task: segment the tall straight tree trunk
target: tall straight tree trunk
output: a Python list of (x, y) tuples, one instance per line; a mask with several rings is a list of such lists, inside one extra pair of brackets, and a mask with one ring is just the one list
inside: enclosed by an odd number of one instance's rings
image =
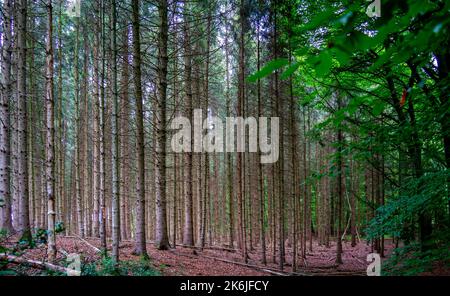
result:
[(0, 230), (4, 230), (9, 233), (13, 231), (12, 220), (12, 208), (11, 185), (11, 143), (10, 139), (11, 121), (10, 113), (11, 105), (11, 67), (12, 45), (12, 0), (5, 0), (3, 4), (3, 45), (1, 52), (2, 56), (0, 90), (0, 117), (2, 121), (0, 128), (0, 206)]
[(136, 240), (134, 254), (148, 258), (146, 247), (145, 198), (145, 154), (144, 131), (144, 125), (143, 102), (141, 78), (140, 26), (139, 13), (139, 0), (133, 0), (132, 5), (133, 23), (132, 21), (133, 39), (133, 62), (136, 108), (136, 118), (137, 132), (136, 143), (137, 165), (137, 188), (136, 192), (137, 196), (136, 223)]
[[(244, 190), (243, 185), (244, 169), (243, 152), (238, 152), (237, 159), (237, 175), (238, 183), (237, 181), (238, 199), (238, 214), (239, 232), (241, 244), (242, 254), (246, 264), (248, 260), (245, 227), (244, 223), (245, 219), (244, 206)], [(242, 116), (243, 112), (245, 97), (245, 58), (244, 39), (245, 13), (244, 0), (240, 0), (240, 27), (239, 50), (239, 69), (238, 92), (238, 99), (237, 116)]]
[(99, 222), (100, 190), (100, 111), (100, 103), (101, 97), (99, 74), (100, 74), (99, 63), (100, 54), (99, 51), (99, 34), (100, 28), (97, 22), (95, 29), (96, 31), (94, 36), (93, 57), (94, 62), (93, 77), (93, 84), (94, 108), (93, 115), (94, 113), (93, 128), (93, 179), (92, 177), (93, 185), (93, 224), (92, 233), (93, 237), (99, 237), (99, 228), (100, 220)]
[[(342, 205), (344, 192), (343, 191), (344, 184), (343, 183), (343, 159), (342, 155), (343, 147), (343, 136), (342, 127), (339, 126), (337, 134), (337, 139), (338, 143), (337, 152), (336, 166), (337, 172), (337, 199), (338, 197), (337, 206), (337, 237), (336, 260), (336, 264), (342, 264), (342, 232), (341, 234), (342, 228)], [(337, 93), (337, 110), (341, 110), (341, 98), (339, 93)]]
[[(226, 153), (226, 183), (227, 185), (226, 190), (228, 198), (229, 218), (229, 247), (234, 249), (234, 205), (233, 182), (233, 174), (232, 157), (231, 153)], [(225, 49), (226, 71), (226, 109), (227, 117), (231, 117), (231, 108), (230, 85), (230, 74), (229, 67), (230, 69), (229, 52), (228, 29), (228, 25), (226, 26), (225, 41)]]
[[(264, 188), (263, 167), (261, 162), (261, 158), (262, 154), (260, 149), (258, 149), (258, 155), (257, 159), (258, 165), (258, 191), (260, 207), (260, 219), (259, 223), (260, 225), (260, 240), (262, 256), (261, 257), (261, 262), (263, 265), (267, 265), (266, 250), (265, 227), (265, 209)], [(262, 81), (258, 80), (257, 85), (257, 91), (258, 113), (258, 118), (261, 118), (263, 115), (263, 109), (261, 95), (261, 82)], [(257, 30), (257, 70), (260, 71), (260, 28), (258, 23)], [(257, 139), (257, 143), (259, 143), (261, 137), (260, 133), (260, 129), (258, 129)]]
[[(203, 197), (204, 197), (202, 184), (203, 182), (202, 177), (202, 167), (203, 153), (193, 153), (193, 165), (195, 169), (195, 176), (193, 172), (195, 188), (195, 192), (194, 197), (195, 197), (194, 208), (193, 212), (198, 215), (194, 215), (194, 227), (195, 231), (194, 236), (197, 242), (201, 241), (203, 222), (202, 215), (203, 217), (203, 206), (204, 202)], [(202, 107), (201, 103), (200, 82), (201, 77), (200, 70), (200, 58), (199, 60), (200, 53), (199, 46), (199, 42), (195, 42), (194, 46), (193, 59), (193, 77), (192, 81), (193, 85), (193, 99), (194, 111)], [(196, 35), (195, 36), (199, 33), (193, 30)], [(195, 138), (193, 141), (195, 142)]]
[[(209, 208), (210, 201), (209, 174), (209, 160), (208, 153), (205, 153), (204, 158), (204, 195), (203, 210), (202, 219), (201, 248), (204, 248), (205, 244), (206, 231), (207, 217), (207, 213), (210, 213)], [(203, 111), (206, 115), (206, 118), (208, 118), (209, 92), (209, 77), (210, 57), (209, 50), (210, 52), (211, 36), (211, 23), (212, 21), (211, 8), (208, 7), (207, 25), (206, 30), (207, 38), (206, 47), (205, 76), (204, 94), (205, 100), (205, 110)]]
[(56, 216), (55, 207), (55, 146), (54, 107), (53, 78), (54, 69), (53, 50), (53, 22), (52, 24), (53, 16), (52, 0), (49, 0), (47, 7), (48, 20), (46, 52), (46, 189), (48, 204), (48, 249), (47, 253), (49, 262), (53, 262), (56, 258), (55, 218)]
[(105, 256), (107, 251), (106, 234), (106, 166), (105, 143), (106, 139), (105, 134), (105, 123), (106, 113), (105, 98), (106, 94), (105, 83), (105, 35), (105, 8), (103, 0), (100, 5), (101, 15), (101, 42), (102, 46), (101, 51), (102, 62), (101, 75), (101, 85), (100, 89), (101, 93), (99, 108), (100, 126), (99, 144), (100, 156), (100, 162), (99, 166), (100, 172), (99, 207), (100, 205), (99, 218), (99, 232), (101, 243), (101, 249)]
[(120, 154), (121, 158), (120, 167), (121, 182), (120, 193), (121, 198), (120, 205), (121, 240), (127, 240), (129, 236), (129, 229), (128, 220), (129, 214), (128, 210), (129, 196), (131, 185), (131, 168), (130, 133), (130, 106), (128, 94), (129, 72), (128, 67), (129, 63), (128, 50), (128, 19), (124, 23), (123, 35), (122, 60), (122, 65), (120, 99), (121, 104), (120, 109)]
[(307, 176), (308, 172), (307, 171), (307, 158), (306, 127), (306, 113), (305, 111), (306, 107), (303, 107), (303, 123), (302, 121), (303, 127), (303, 183), (303, 204), (302, 237), (302, 257), (306, 260), (307, 239), (308, 219), (308, 198)]
[(65, 184), (65, 157), (64, 124), (63, 104), (64, 102), (63, 96), (62, 81), (62, 68), (63, 63), (62, 58), (62, 3), (61, 1), (59, 6), (58, 29), (58, 60), (59, 64), (58, 71), (58, 91), (59, 101), (57, 115), (58, 113), (58, 151), (58, 169), (57, 173), (58, 183), (58, 192), (56, 197), (59, 202), (58, 213), (60, 221), (64, 223), (66, 218), (64, 214), (64, 208), (65, 196), (64, 192)]
[(116, 1), (112, 0), (111, 7), (111, 26), (112, 30), (111, 35), (111, 43), (112, 59), (111, 63), (112, 73), (112, 112), (112, 143), (111, 147), (112, 163), (112, 258), (115, 264), (118, 264), (119, 260), (120, 223), (120, 175), (119, 154), (120, 156), (119, 147), (119, 113), (118, 94), (117, 71), (117, 20)]
[[(283, 271), (285, 258), (284, 253), (285, 246), (284, 237), (284, 165), (283, 132), (283, 125), (281, 120), (280, 133), (280, 147), (279, 149), (280, 153), (279, 160), (277, 163), (278, 177), (277, 175), (278, 195), (278, 211), (279, 225), (278, 223), (279, 231), (279, 269)], [(275, 111), (278, 117), (282, 116), (283, 110), (283, 100), (280, 95), (278, 71), (274, 73), (275, 85)], [(273, 39), (273, 43), (274, 59), (278, 58), (278, 42), (277, 9), (275, 5), (275, 9), (273, 17), (274, 25)]]
[[(179, 208), (178, 205), (178, 194), (183, 193), (179, 189), (178, 182), (183, 179), (179, 177), (179, 165), (178, 167), (179, 158), (177, 153), (173, 153), (173, 172), (174, 176), (173, 183), (173, 221), (172, 219), (173, 226), (172, 241), (174, 250), (176, 248), (177, 240), (177, 231), (178, 225), (181, 226), (177, 219), (181, 217), (178, 213)], [(178, 93), (178, 57), (174, 57), (173, 69), (174, 73), (173, 82), (173, 86), (174, 115), (179, 117), (179, 107), (180, 105)], [(173, 33), (172, 31), (174, 51), (178, 50), (177, 43), (178, 36), (177, 32), (178, 28), (174, 24)], [(173, 11), (177, 11), (177, 1), (174, 1), (173, 6)], [(173, 13), (173, 18), (175, 18), (177, 14)]]
[[(33, 129), (32, 124), (28, 124), (28, 135), (30, 135), (28, 138), (28, 155), (29, 187), (29, 196), (31, 209), (30, 210), (30, 226), (35, 228), (39, 227), (38, 221), (39, 219), (38, 213), (36, 209), (37, 197), (35, 180), (36, 182), (35, 173), (36, 171), (34, 162), (36, 145), (35, 144), (35, 140), (33, 134)], [(32, 70), (35, 66), (35, 57), (34, 53), (35, 43), (34, 38), (31, 38), (29, 48), (31, 49), (28, 51), (29, 61), (29, 66)], [(31, 96), (35, 96), (35, 82), (33, 70), (28, 72), (29, 78), (30, 92)], [(32, 110), (34, 110), (34, 104), (36, 104), (36, 99), (32, 99), (28, 104), (27, 109), (28, 107), (29, 121), (34, 123), (34, 118)], [(34, 18), (32, 18), (32, 25), (34, 22)]]
[(160, 20), (158, 70), (158, 95), (156, 115), (157, 119), (156, 146), (155, 172), (156, 192), (156, 245), (159, 250), (166, 250), (170, 248), (169, 243), (167, 227), (166, 200), (166, 125), (167, 108), (166, 104), (167, 96), (167, 72), (168, 58), (167, 54), (168, 34), (168, 7), (167, 0), (160, 0), (158, 7)]
[[(11, 171), (12, 179), (11, 183), (12, 189), (12, 225), (15, 230), (20, 230), (19, 200), (19, 192), (18, 161), (19, 158), (18, 153), (18, 99), (10, 99), (10, 117), (12, 126), (10, 130), (11, 138), (11, 142), (12, 166)], [(16, 60), (16, 66), (12, 69), (16, 68), (16, 73), (18, 73), (17, 64), (17, 58)], [(18, 96), (17, 90), (14, 96)], [(29, 105), (32, 105), (31, 101)], [(28, 141), (31, 142), (32, 140)]]
[[(308, 191), (307, 189), (308, 197), (308, 228), (309, 246), (309, 250), (312, 254), (313, 250), (313, 222), (312, 211), (313, 213), (312, 206), (312, 186), (313, 185), (308, 182)], [(308, 170), (308, 175), (306, 176), (309, 176), (311, 172), (311, 142), (308, 141), (307, 148), (308, 158), (308, 162), (306, 163)], [(310, 119), (311, 113), (309, 108), (308, 107), (307, 126), (308, 132), (311, 130), (310, 125), (311, 120)], [(305, 140), (307, 139), (306, 137)]]
[(359, 189), (359, 177), (358, 166), (357, 162), (353, 157), (351, 160), (351, 181), (350, 181), (352, 185), (351, 188), (350, 206), (351, 214), (351, 223), (350, 227), (351, 235), (351, 246), (354, 247), (356, 246), (356, 233), (357, 221), (356, 204), (356, 200)]
[(83, 32), (84, 46), (83, 69), (83, 80), (82, 89), (83, 103), (82, 142), (82, 177), (83, 197), (82, 199), (84, 203), (84, 224), (85, 236), (91, 236), (91, 208), (90, 203), (91, 199), (90, 188), (89, 175), (90, 171), (89, 150), (89, 129), (90, 127), (89, 122), (90, 118), (88, 104), (89, 106), (89, 98), (88, 94), (89, 84), (88, 72), (89, 64), (89, 48), (88, 44), (87, 29), (84, 25)]
[[(194, 246), (193, 208), (193, 179), (192, 175), (193, 169), (192, 162), (193, 158), (192, 147), (192, 143), (189, 143), (191, 149), (185, 153), (185, 211), (184, 218), (185, 216), (183, 238), (183, 244), (187, 246)], [(184, 71), (185, 79), (185, 96), (186, 94), (185, 108), (187, 117), (193, 122), (193, 110), (192, 81), (191, 77), (192, 71), (192, 63), (190, 39), (190, 26), (188, 14), (189, 14), (188, 1), (184, 0), (184, 61), (185, 67)], [(193, 130), (191, 127), (191, 139), (193, 139)]]
[(296, 273), (297, 267), (297, 215), (296, 210), (297, 206), (296, 202), (297, 202), (296, 196), (297, 190), (296, 191), (297, 183), (297, 161), (296, 154), (297, 156), (296, 146), (297, 142), (296, 133), (296, 121), (295, 123), (296, 115), (296, 104), (293, 91), (293, 79), (291, 78), (289, 82), (290, 106), (290, 137), (292, 169), (291, 182), (291, 212), (292, 216), (291, 217), (292, 221), (291, 225), (292, 239), (292, 271)]
[(29, 216), (28, 189), (28, 175), (27, 130), (27, 86), (26, 79), (27, 75), (26, 62), (26, 52), (27, 16), (27, 0), (18, 0), (17, 23), (18, 28), (17, 39), (17, 45), (18, 49), (17, 54), (17, 91), (18, 121), (17, 125), (18, 147), (18, 183), (19, 213), (19, 231), (23, 241), (31, 242), (31, 236)]
[(82, 127), (81, 129), (80, 110), (80, 101), (79, 78), (78, 58), (79, 44), (79, 20), (77, 20), (76, 25), (76, 38), (75, 42), (74, 67), (75, 94), (76, 124), (76, 141), (75, 170), (76, 203), (78, 234), (82, 237), (84, 237), (83, 208), (81, 188), (80, 182), (81, 166), (81, 135)]

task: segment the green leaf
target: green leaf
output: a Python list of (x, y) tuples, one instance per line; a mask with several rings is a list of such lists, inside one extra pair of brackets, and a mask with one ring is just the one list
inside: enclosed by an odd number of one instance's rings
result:
[(311, 30), (316, 29), (321, 26), (327, 25), (328, 22), (332, 20), (335, 12), (333, 8), (330, 8), (318, 14), (309, 22), (304, 26), (300, 29), (303, 31)]
[(340, 45), (336, 45), (336, 46), (333, 50), (335, 56), (338, 61), (339, 61), (340, 65), (345, 65), (349, 62), (350, 58), (350, 55), (346, 49), (344, 48), (339, 44)]
[(269, 75), (273, 72), (283, 67), (288, 64), (289, 64), (289, 61), (285, 58), (278, 58), (267, 63), (262, 69), (251, 75), (247, 78), (247, 81), (251, 82), (255, 82), (262, 78), (263, 78)]
[(342, 24), (344, 26), (346, 26), (350, 19), (353, 15), (353, 12), (351, 11), (349, 12), (348, 12), (338, 19), (338, 22)]
[(383, 102), (377, 102), (373, 107), (373, 112), (374, 116), (378, 116), (381, 115), (385, 108), (385, 103)]
[(341, 124), (341, 123), (345, 118), (345, 111), (346, 110), (342, 109), (335, 112), (332, 120), (333, 124), (335, 127), (339, 127)]
[(378, 57), (374, 64), (369, 68), (369, 72), (370, 71), (376, 70), (381, 67), (385, 64), (389, 62), (395, 52), (394, 53), (394, 48), (389, 48), (391, 49), (386, 50), (386, 52)]
[(332, 58), (328, 51), (323, 51), (319, 56), (319, 62), (316, 66), (316, 72), (319, 76), (323, 77), (329, 73), (332, 65)]
[(301, 63), (296, 62), (292, 64), (281, 74), (281, 79), (284, 80), (288, 78), (299, 68), (300, 64)]

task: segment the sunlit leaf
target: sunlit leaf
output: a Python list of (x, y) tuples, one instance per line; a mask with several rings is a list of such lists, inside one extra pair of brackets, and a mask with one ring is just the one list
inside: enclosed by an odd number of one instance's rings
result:
[(279, 58), (269, 62), (259, 71), (249, 76), (247, 79), (250, 82), (255, 82), (269, 75), (275, 71), (289, 64), (289, 61), (285, 58)]
[(332, 64), (332, 58), (329, 52), (327, 51), (323, 51), (319, 56), (319, 61), (317, 65), (316, 66), (316, 74), (322, 77), (328, 74), (330, 71)]
[(289, 78), (299, 67), (300, 65), (300, 63), (296, 62), (294, 63), (292, 63), (280, 76), (282, 80)]

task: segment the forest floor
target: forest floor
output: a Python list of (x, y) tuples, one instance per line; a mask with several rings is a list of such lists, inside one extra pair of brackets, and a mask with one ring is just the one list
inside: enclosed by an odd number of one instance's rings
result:
[[(286, 262), (282, 271), (277, 263), (273, 263), (273, 252), (269, 249), (267, 253), (267, 266), (260, 264), (262, 254), (257, 250), (248, 251), (249, 259), (245, 265), (240, 251), (223, 247), (205, 247), (202, 251), (198, 248), (186, 248), (181, 246), (167, 251), (158, 251), (151, 242), (147, 244), (151, 267), (163, 275), (178, 276), (255, 276), (278, 275), (301, 275), (305, 276), (314, 275), (365, 275), (368, 264), (366, 260), (367, 254), (371, 253), (371, 247), (362, 242), (352, 248), (350, 242), (343, 242), (343, 264), (335, 265), (335, 243), (331, 244), (329, 248), (317, 245), (314, 241), (312, 253), (308, 250), (306, 259), (298, 262), (299, 267), (296, 273), (292, 273), (291, 260), (291, 254), (287, 250), (286, 257)], [(57, 241), (59, 266), (63, 264), (67, 255), (73, 253), (82, 254), (83, 263), (97, 262), (100, 258), (98, 251), (100, 247), (100, 240), (95, 238), (86, 238), (58, 236)], [(120, 259), (128, 261), (139, 261), (138, 257), (132, 255), (135, 244), (131, 241), (123, 241), (120, 245)], [(46, 255), (45, 244), (29, 250), (20, 256), (26, 260), (45, 261)], [(386, 241), (386, 254), (390, 253), (392, 249), (391, 241)], [(32, 269), (25, 274), (38, 274), (39, 270)], [(12, 247), (15, 240), (11, 239), (9, 243), (6, 247)], [(276, 262), (280, 258), (276, 254)]]

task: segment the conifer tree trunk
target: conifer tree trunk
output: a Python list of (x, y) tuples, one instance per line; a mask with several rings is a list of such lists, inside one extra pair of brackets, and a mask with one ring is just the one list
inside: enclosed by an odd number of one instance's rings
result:
[[(101, 111), (100, 108), (101, 100), (100, 69), (99, 58), (100, 60), (99, 43), (99, 37), (100, 27), (97, 21), (95, 28), (96, 32), (94, 36), (93, 57), (94, 64), (93, 75), (93, 84), (94, 108), (93, 112), (94, 116), (93, 125), (93, 224), (92, 233), (93, 237), (99, 237), (100, 227), (100, 219), (99, 221), (100, 213), (100, 163), (100, 115)], [(99, 4), (97, 8), (99, 12), (101, 8)]]
[[(193, 210), (193, 179), (192, 174), (193, 170), (192, 161), (193, 157), (192, 150), (192, 143), (190, 143), (191, 151), (185, 153), (185, 211), (184, 218), (185, 216), (183, 238), (183, 244), (187, 246), (193, 246), (194, 244)], [(186, 97), (185, 104), (185, 109), (186, 115), (193, 123), (193, 110), (192, 87), (191, 75), (192, 73), (192, 63), (190, 39), (190, 30), (188, 1), (184, 1), (184, 61), (185, 67), (184, 71), (185, 79), (185, 93)], [(191, 139), (193, 139), (193, 130), (191, 127)]]
[(106, 255), (107, 250), (106, 235), (106, 164), (105, 143), (106, 139), (105, 132), (106, 132), (105, 123), (106, 114), (105, 99), (106, 94), (105, 83), (105, 10), (104, 1), (102, 1), (100, 6), (101, 14), (101, 56), (102, 60), (101, 65), (101, 71), (100, 88), (101, 94), (99, 106), (99, 120), (100, 126), (99, 143), (100, 161), (99, 168), (100, 172), (99, 181), (100, 185), (99, 192), (99, 232), (102, 252)]
[(139, 0), (132, 0), (132, 10), (133, 20), (132, 24), (133, 36), (133, 62), (135, 92), (137, 136), (136, 140), (137, 172), (137, 186), (136, 190), (137, 198), (136, 229), (136, 242), (134, 252), (134, 254), (146, 257), (148, 257), (146, 247), (145, 199), (145, 153), (143, 113), (143, 102), (141, 76), (141, 64), (140, 31), (139, 6)]
[[(243, 166), (244, 164), (243, 157), (243, 153), (238, 152), (237, 159), (237, 171), (238, 209), (238, 213), (239, 233), (241, 244), (242, 254), (246, 264), (248, 260), (246, 237), (244, 221), (245, 221), (244, 202), (244, 170)], [(245, 15), (244, 0), (240, 0), (240, 26), (239, 49), (239, 69), (238, 92), (238, 99), (237, 116), (243, 116), (243, 111), (245, 99), (245, 60), (244, 37)]]
[(17, 102), (18, 110), (17, 139), (18, 159), (17, 163), (18, 169), (18, 187), (17, 187), (19, 203), (19, 231), (23, 241), (31, 242), (31, 236), (29, 215), (28, 190), (28, 160), (27, 141), (28, 137), (27, 96), (27, 85), (26, 80), (27, 76), (26, 57), (27, 50), (26, 45), (27, 23), (27, 0), (18, 0), (17, 5), (18, 9), (17, 14), (17, 24), (18, 30), (16, 39), (17, 45)]
[[(337, 238), (336, 259), (336, 264), (342, 264), (342, 232), (341, 234), (342, 228), (342, 205), (344, 192), (343, 188), (344, 186), (343, 181), (344, 183), (343, 176), (343, 161), (342, 157), (343, 145), (343, 138), (342, 127), (339, 126), (337, 134), (337, 139), (338, 143), (336, 164), (337, 174), (337, 181), (336, 183), (338, 199), (337, 202), (337, 235), (336, 240)], [(341, 98), (339, 93), (337, 93), (337, 110), (341, 110)]]
[(351, 246), (354, 247), (356, 246), (356, 229), (357, 225), (356, 204), (356, 198), (358, 193), (359, 183), (359, 179), (357, 163), (354, 159), (351, 159), (351, 185), (352, 183), (350, 197), (351, 219), (351, 226), (350, 224), (351, 232)]
[[(179, 226), (181, 230), (181, 225), (178, 219), (180, 218), (178, 205), (179, 201), (178, 195), (180, 195), (183, 193), (179, 189), (179, 184), (182, 179), (179, 175), (179, 157), (178, 153), (173, 153), (173, 194), (173, 217), (172, 224), (173, 229), (172, 236), (172, 246), (175, 250), (178, 236), (177, 233)], [(175, 57), (173, 64), (173, 86), (174, 115), (179, 117), (180, 113), (179, 106), (180, 108), (178, 89), (178, 82), (179, 84), (178, 75), (178, 57)], [(172, 43), (173, 41), (174, 51), (178, 50), (177, 40), (178, 38), (178, 34), (177, 32), (178, 28), (174, 23), (172, 34), (173, 38)], [(172, 10), (175, 11), (177, 10), (177, 1), (174, 0)], [(174, 13), (172, 21), (174, 20), (177, 15), (178, 14)]]
[(121, 198), (120, 203), (120, 222), (121, 240), (127, 240), (129, 236), (129, 230), (128, 219), (129, 215), (128, 208), (130, 189), (132, 184), (131, 181), (131, 164), (130, 133), (130, 106), (128, 93), (129, 73), (128, 66), (129, 62), (128, 53), (128, 20), (124, 22), (123, 36), (121, 76), (120, 95), (120, 151), (120, 156), (121, 160), (120, 165), (121, 184), (120, 189), (120, 194)]
[[(282, 270), (284, 269), (284, 262), (285, 258), (284, 253), (285, 248), (284, 235), (284, 178), (284, 174), (283, 131), (283, 125), (281, 120), (280, 122), (280, 139), (279, 141), (280, 145), (279, 150), (280, 152), (279, 159), (276, 165), (277, 167), (277, 182), (278, 204), (278, 222), (279, 242), (278, 240), (279, 248), (279, 269)], [(283, 100), (281, 95), (280, 95), (278, 71), (274, 72), (275, 104), (275, 111), (278, 117), (282, 116), (283, 110)], [(274, 22), (273, 43), (274, 59), (278, 58), (278, 41), (277, 18), (277, 11), (275, 7), (273, 18)]]
[(83, 99), (82, 142), (82, 185), (83, 193), (82, 198), (84, 205), (84, 226), (85, 236), (91, 237), (91, 227), (92, 221), (90, 218), (92, 209), (90, 205), (91, 200), (90, 187), (91, 189), (89, 177), (91, 167), (89, 157), (89, 139), (90, 129), (89, 98), (88, 91), (89, 93), (89, 79), (88, 75), (89, 65), (89, 57), (88, 34), (86, 26), (83, 27), (83, 37), (84, 41), (83, 74), (82, 95)]
[[(260, 205), (260, 219), (259, 223), (260, 231), (260, 240), (262, 255), (261, 262), (264, 266), (267, 264), (266, 251), (265, 226), (265, 207), (264, 188), (263, 167), (261, 162), (261, 158), (262, 154), (260, 149), (258, 149), (258, 156), (256, 161), (258, 162), (258, 192)], [(263, 110), (261, 94), (261, 81), (258, 79), (257, 86), (258, 115), (260, 119), (263, 115)], [(260, 71), (260, 28), (258, 23), (257, 32), (257, 70)], [(261, 142), (260, 141), (260, 129), (258, 129), (258, 134), (257, 143)]]
[(167, 14), (168, 8), (167, 0), (160, 0), (158, 7), (160, 22), (158, 68), (158, 99), (156, 105), (157, 108), (156, 113), (157, 126), (156, 139), (155, 176), (156, 192), (156, 245), (159, 250), (166, 250), (170, 248), (169, 243), (167, 225), (166, 209), (167, 205), (166, 194), (166, 132), (167, 108), (166, 104), (167, 96), (167, 72), (168, 58), (167, 54), (168, 32), (168, 18)]
[[(226, 190), (228, 198), (229, 221), (229, 247), (234, 249), (234, 205), (233, 182), (233, 172), (232, 157), (231, 153), (226, 153)], [(230, 78), (229, 63), (230, 65), (229, 56), (228, 25), (226, 22), (225, 42), (224, 40), (225, 46), (226, 80), (226, 109), (227, 117), (231, 117), (231, 108), (230, 85)]]
[(116, 1), (112, 0), (111, 5), (111, 43), (112, 59), (111, 63), (112, 73), (111, 72), (112, 78), (111, 82), (112, 86), (112, 143), (111, 147), (112, 163), (112, 258), (115, 264), (118, 264), (119, 260), (120, 225), (120, 162), (119, 157), (120, 153), (119, 148), (119, 113), (117, 67), (117, 16)]
[(289, 82), (290, 104), (290, 131), (291, 159), (292, 163), (291, 184), (291, 215), (292, 222), (291, 226), (292, 238), (292, 271), (296, 273), (297, 267), (297, 234), (296, 215), (297, 201), (296, 197), (297, 189), (296, 191), (297, 183), (297, 165), (298, 161), (296, 157), (297, 153), (296, 148), (296, 122), (295, 124), (296, 114), (295, 112), (296, 108), (296, 103), (294, 98), (293, 89), (293, 81), (291, 78)]
[[(211, 209), (209, 209), (210, 200), (209, 175), (209, 160), (208, 153), (204, 153), (204, 173), (203, 180), (204, 199), (202, 212), (202, 227), (201, 240), (200, 244), (202, 249), (205, 246), (206, 232), (207, 216)], [(204, 108), (203, 112), (206, 116), (204, 117), (208, 118), (209, 114), (208, 108), (209, 106), (209, 79), (210, 57), (210, 53), (209, 55), (211, 40), (211, 20), (212, 22), (211, 8), (209, 8), (207, 18), (206, 35), (207, 33), (206, 52), (205, 70), (204, 93), (205, 102), (204, 100), (205, 110)]]
[(62, 49), (62, 2), (60, 2), (58, 22), (58, 60), (59, 64), (58, 71), (58, 91), (59, 101), (57, 115), (58, 113), (58, 151), (58, 172), (56, 178), (58, 178), (58, 188), (55, 190), (58, 190), (56, 197), (59, 202), (58, 213), (60, 222), (66, 223), (66, 217), (64, 213), (65, 197), (65, 155), (64, 122), (63, 106), (64, 102), (63, 96), (62, 75), (63, 68)]
[(11, 97), (12, 93), (11, 76), (12, 37), (12, 19), (13, 15), (12, 4), (12, 0), (4, 0), (2, 12), (4, 17), (2, 25), (3, 41), (1, 53), (2, 57), (1, 69), (0, 94), (0, 117), (3, 121), (0, 125), (0, 204), (0, 230), (4, 230), (9, 233), (13, 231), (12, 220), (12, 207), (11, 184), (11, 127), (11, 117), (10, 112), (12, 104)]
[(79, 75), (78, 55), (79, 49), (79, 19), (76, 22), (76, 37), (75, 44), (74, 65), (74, 79), (75, 85), (74, 89), (75, 93), (76, 132), (76, 144), (75, 163), (74, 161), (75, 169), (76, 204), (78, 233), (83, 238), (85, 233), (83, 220), (84, 216), (81, 188), (80, 184), (82, 159), (81, 158), (81, 145), (82, 141), (81, 137), (82, 127), (81, 129), (80, 100)]

